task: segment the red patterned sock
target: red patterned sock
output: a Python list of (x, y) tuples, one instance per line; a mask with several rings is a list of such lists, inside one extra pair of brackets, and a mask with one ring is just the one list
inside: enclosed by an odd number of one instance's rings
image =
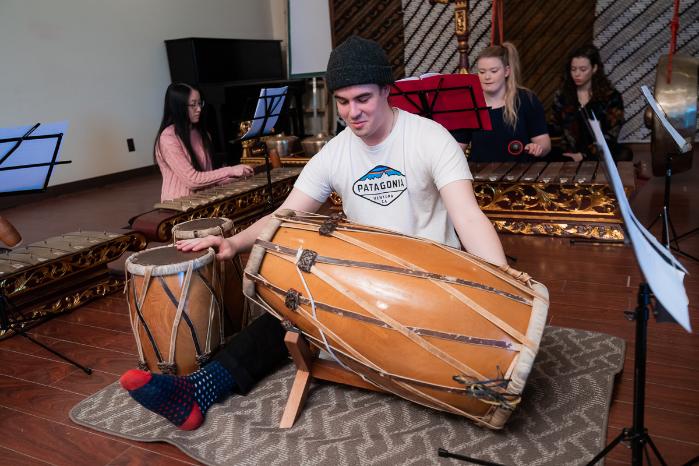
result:
[(154, 374), (140, 370), (129, 370), (121, 376), (120, 381), (123, 388), (128, 390), (133, 399), (146, 408), (166, 418), (182, 430), (194, 430), (202, 424), (204, 417), (194, 397), (194, 385), (184, 377)]

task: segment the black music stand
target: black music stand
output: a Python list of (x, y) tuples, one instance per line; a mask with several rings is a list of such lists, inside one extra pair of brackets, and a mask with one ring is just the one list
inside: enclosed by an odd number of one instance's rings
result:
[[(279, 88), (265, 88), (261, 89), (254, 115), (249, 121), (251, 121), (251, 127), (243, 136), (231, 142), (240, 142), (245, 141), (275, 134), (274, 126), (282, 112), (288, 89), (287, 85)], [(274, 202), (273, 198), (271, 174), (271, 168), (268, 151), (265, 143), (259, 140), (252, 149), (256, 155), (262, 155), (265, 160), (265, 168), (267, 179), (268, 193), (267, 200), (270, 210), (273, 209)]]
[[(58, 157), (63, 135), (62, 127), (56, 133), (49, 124), (49, 131), (43, 134), (35, 134), (41, 125), (37, 123), (26, 131), (21, 131), (22, 135), (0, 139), (0, 149), (4, 143), (12, 145), (0, 159), (0, 196), (5, 196), (41, 192), (47, 189), (55, 165), (72, 163), (70, 161), (58, 161)], [(15, 307), (9, 299), (0, 290), (0, 331), (12, 331), (82, 370), (88, 374), (93, 373), (91, 369), (82, 365), (31, 337), (24, 331), (24, 325), (48, 319), (48, 316), (30, 317), (15, 317)], [(10, 157), (14, 155), (22, 159), (22, 163), (16, 164)], [(37, 147), (29, 148), (27, 144), (31, 145), (31, 141), (36, 141)], [(18, 150), (22, 147), (27, 148), (24, 153)], [(12, 171), (12, 176), (1, 176)]]
[[(686, 330), (690, 331), (687, 295), (682, 282), (686, 269), (672, 255), (669, 248), (665, 249), (641, 224), (630, 209), (625, 197), (620, 201), (620, 210), (638, 263), (646, 280), (639, 285), (636, 310), (624, 313), (628, 320), (636, 320), (634, 358), (634, 390), (632, 427), (622, 429), (621, 433), (616, 437), (586, 465), (592, 466), (602, 459), (622, 441), (629, 442), (632, 452), (632, 466), (642, 466), (645, 458), (650, 465), (651, 460), (648, 445), (662, 466), (667, 464), (652, 440), (644, 423), (646, 368), (647, 342), (647, 323), (650, 312), (651, 298), (655, 296), (655, 306), (654, 313), (658, 321), (666, 317), (682, 325)], [(597, 141), (601, 147), (606, 161), (611, 183), (617, 196), (623, 196), (623, 189), (615, 166), (610, 166), (612, 158), (598, 124), (594, 128)]]

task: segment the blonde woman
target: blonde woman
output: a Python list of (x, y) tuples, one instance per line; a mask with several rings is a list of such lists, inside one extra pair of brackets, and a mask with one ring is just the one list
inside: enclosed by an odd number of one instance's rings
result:
[(476, 60), (475, 66), (486, 100), (492, 125), (492, 131), (462, 131), (455, 134), (456, 139), (462, 143), (472, 143), (469, 161), (476, 162), (511, 161), (528, 162), (550, 153), (551, 145), (543, 106), (535, 94), (520, 85), (520, 68), (518, 52), (512, 43), (506, 42), (499, 46), (492, 46), (481, 51)]

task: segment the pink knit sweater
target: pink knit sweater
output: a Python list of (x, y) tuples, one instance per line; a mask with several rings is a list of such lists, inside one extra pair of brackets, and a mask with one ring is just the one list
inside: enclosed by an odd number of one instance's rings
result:
[(232, 176), (232, 167), (224, 167), (213, 171), (210, 158), (206, 155), (201, 137), (197, 131), (191, 130), (191, 143), (198, 161), (203, 171), (197, 171), (192, 165), (188, 154), (183, 143), (175, 134), (174, 125), (169, 125), (161, 134), (156, 149), (156, 160), (163, 177), (161, 193), (161, 201), (169, 200), (189, 195), (197, 190), (226, 181)]

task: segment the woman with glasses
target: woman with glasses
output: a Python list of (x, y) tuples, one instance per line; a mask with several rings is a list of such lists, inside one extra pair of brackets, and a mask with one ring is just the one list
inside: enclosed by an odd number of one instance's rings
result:
[(186, 83), (173, 83), (168, 86), (165, 97), (163, 117), (154, 145), (154, 156), (163, 177), (161, 193), (161, 202), (189, 195), (196, 191), (213, 185), (222, 184), (243, 177), (252, 175), (253, 171), (249, 165), (239, 165), (213, 170), (211, 156), (212, 144), (210, 136), (207, 132), (202, 112), (204, 103), (198, 90)]

